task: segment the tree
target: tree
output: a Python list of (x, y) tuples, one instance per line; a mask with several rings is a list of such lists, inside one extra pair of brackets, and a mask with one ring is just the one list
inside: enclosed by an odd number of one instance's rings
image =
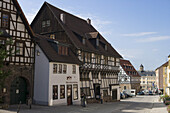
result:
[[(0, 38), (0, 103), (3, 103), (4, 102), (3, 97), (3, 91), (2, 91), (4, 87), (4, 83), (6, 78), (10, 75), (10, 70), (5, 70), (4, 67), (6, 63), (5, 60), (6, 59), (14, 54), (13, 49), (14, 51), (13, 46), (12, 38), (5, 38), (7, 39), (3, 39), (1, 40)], [(0, 37), (3, 33), (2, 30), (1, 32), (0, 30)]]

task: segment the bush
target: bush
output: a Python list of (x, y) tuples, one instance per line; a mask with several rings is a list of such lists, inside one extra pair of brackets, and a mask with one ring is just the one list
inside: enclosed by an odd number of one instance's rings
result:
[(165, 103), (165, 105), (170, 105), (170, 100), (166, 100)]
[(170, 113), (170, 105), (168, 105), (167, 108), (168, 113)]

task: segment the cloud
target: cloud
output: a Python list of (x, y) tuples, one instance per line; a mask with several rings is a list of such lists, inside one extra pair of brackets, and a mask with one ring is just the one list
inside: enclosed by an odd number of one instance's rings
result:
[(141, 33), (137, 33), (127, 34), (122, 34), (122, 36), (133, 37), (143, 36), (155, 34), (158, 32), (139, 32)]
[(139, 39), (135, 40), (138, 42), (153, 42), (166, 40), (170, 39), (170, 36), (158, 36), (156, 37), (152, 37)]

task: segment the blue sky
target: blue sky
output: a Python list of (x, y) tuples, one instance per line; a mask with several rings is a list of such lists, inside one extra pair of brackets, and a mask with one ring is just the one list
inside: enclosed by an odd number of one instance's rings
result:
[[(130, 60), (138, 71), (140, 64), (143, 64), (146, 70), (154, 70), (168, 60), (168, 56), (170, 53), (170, 0), (106, 0), (90, 0), (46, 0), (50, 3), (61, 9), (80, 17), (84, 19), (90, 18), (92, 20), (92, 24), (112, 45), (124, 58)], [(18, 0), (29, 22), (30, 23), (44, 2), (44, 0)]]

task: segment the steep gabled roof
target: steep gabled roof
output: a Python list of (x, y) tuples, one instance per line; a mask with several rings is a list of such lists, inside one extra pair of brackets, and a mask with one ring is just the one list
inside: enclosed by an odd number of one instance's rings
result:
[[(33, 21), (31, 25), (33, 25), (36, 19), (40, 13), (44, 6), (47, 6), (54, 16), (58, 22), (64, 30), (71, 41), (77, 49), (81, 49), (85, 51), (92, 52), (99, 54), (103, 54), (107, 56), (112, 56), (118, 58), (122, 58), (122, 57), (104, 38), (92, 25), (88, 24), (86, 20), (82, 19), (64, 11), (60, 9), (59, 9), (52, 5), (46, 2), (45, 2), (41, 8), (37, 15)], [(107, 45), (107, 52), (102, 45), (98, 45), (100, 46), (96, 48), (90, 41), (89, 38), (91, 39), (92, 38), (94, 39), (98, 37), (102, 43)], [(60, 14), (65, 14), (65, 23), (63, 23), (60, 19)], [(85, 44), (83, 44), (79, 38), (85, 38)]]
[[(126, 73), (128, 75), (132, 77), (140, 77), (140, 76), (134, 67), (129, 60), (126, 60), (120, 59), (120, 64), (123, 69)], [(133, 72), (131, 74), (127, 72)], [(129, 67), (129, 68), (126, 67), (130, 66)], [(131, 67), (133, 68), (130, 68)], [(135, 73), (136, 73), (136, 74), (135, 75)]]
[(70, 48), (69, 50), (69, 55), (65, 56), (67, 55), (59, 55), (56, 50), (57, 45), (56, 43), (55, 45), (51, 43), (55, 43), (54, 40), (50, 40), (48, 37), (36, 34), (36, 42), (42, 50), (44, 54), (45, 54), (49, 61), (50, 62), (59, 62), (64, 63), (77, 64), (81, 64), (81, 63), (74, 54), (71, 50)]
[(34, 33), (27, 20), (19, 4), (17, 0), (12, 0), (18, 12), (19, 15), (20, 13), (20, 16), (23, 22), (31, 37), (34, 37)]

